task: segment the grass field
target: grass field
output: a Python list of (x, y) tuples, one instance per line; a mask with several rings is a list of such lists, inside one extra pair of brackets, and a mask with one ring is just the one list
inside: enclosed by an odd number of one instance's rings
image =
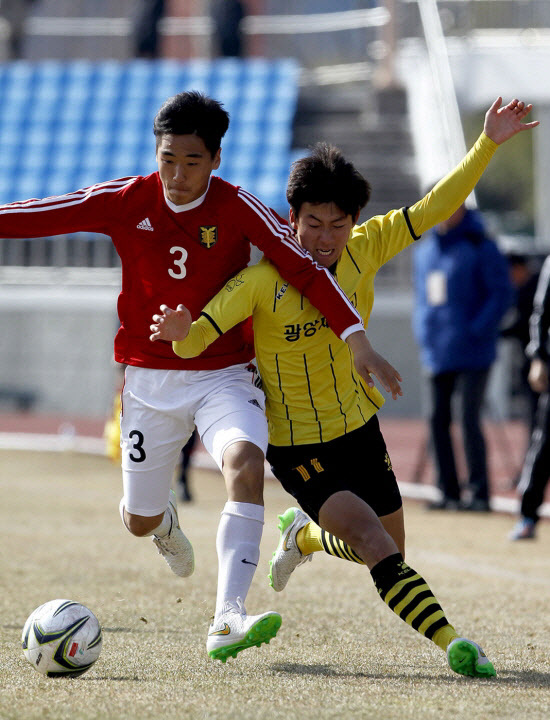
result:
[[(275, 594), (267, 584), (268, 560), (277, 542), (276, 515), (293, 502), (274, 481), (266, 486), (266, 519), (260, 564), (246, 605), (251, 614), (273, 608), (283, 615), (283, 625), (271, 645), (251, 649), (222, 665), (206, 657), (206, 634), (214, 605), (217, 566), (215, 540), (218, 517), (226, 497), (219, 474), (194, 470), (190, 478), (197, 501), (180, 509), (180, 519), (196, 549), (196, 572), (186, 581), (173, 576), (149, 539), (137, 540), (124, 531), (117, 511), (121, 486), (119, 470), (102, 457), (1, 451), (0, 456), (0, 502), (3, 537), (0, 570), (0, 716), (1, 720), (180, 719), (330, 719), (487, 718), (519, 720), (550, 717), (550, 522), (543, 523), (536, 543), (511, 544), (505, 539), (512, 520), (504, 516), (428, 514), (416, 503), (405, 504), (409, 563), (425, 576), (458, 631), (482, 644), (497, 669), (498, 679), (485, 681), (457, 676), (449, 670), (443, 652), (400, 621), (378, 598), (366, 569), (318, 553), (312, 562), (298, 569), (284, 593)], [(81, 678), (50, 680), (36, 673), (23, 657), (19, 640), (26, 617), (38, 605), (55, 597), (79, 600), (94, 610), (104, 629), (103, 651), (96, 665)]]

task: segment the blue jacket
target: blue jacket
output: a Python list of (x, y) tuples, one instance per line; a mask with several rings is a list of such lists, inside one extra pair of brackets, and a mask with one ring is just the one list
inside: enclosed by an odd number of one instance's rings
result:
[(494, 242), (487, 236), (479, 212), (468, 209), (461, 222), (445, 234), (434, 231), (415, 246), (413, 258), (414, 268), (415, 304), (413, 315), (413, 331), (420, 346), (422, 363), (433, 373), (488, 368), (496, 357), (496, 347), (500, 322), (512, 299), (512, 292), (507, 261)]

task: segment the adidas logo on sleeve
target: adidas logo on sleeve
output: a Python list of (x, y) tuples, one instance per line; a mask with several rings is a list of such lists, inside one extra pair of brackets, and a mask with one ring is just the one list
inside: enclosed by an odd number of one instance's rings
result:
[(136, 227), (142, 230), (153, 231), (154, 229), (148, 217), (147, 217), (139, 223)]

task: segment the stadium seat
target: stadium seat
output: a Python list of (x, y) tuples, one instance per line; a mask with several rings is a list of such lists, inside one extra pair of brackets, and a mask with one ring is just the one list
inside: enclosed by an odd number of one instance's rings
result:
[(230, 182), (243, 186), (260, 197), (265, 203), (286, 214), (285, 188), (290, 161), (293, 116), (296, 108), (298, 67), (292, 60), (235, 59), (228, 58), (213, 61), (199, 60), (186, 62), (134, 60), (129, 62), (49, 61), (39, 63), (21, 62), (0, 65), (0, 188), (0, 203), (65, 193), (94, 183), (118, 177), (148, 174), (156, 169), (152, 125), (155, 113), (166, 98), (186, 89), (198, 89), (222, 101), (231, 115), (231, 125), (223, 144), (222, 161), (219, 173)]

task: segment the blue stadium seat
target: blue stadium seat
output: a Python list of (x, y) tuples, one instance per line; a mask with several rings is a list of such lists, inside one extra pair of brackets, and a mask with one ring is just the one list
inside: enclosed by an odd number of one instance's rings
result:
[(286, 214), (285, 190), (290, 160), (293, 116), (296, 108), (298, 67), (292, 60), (235, 59), (229, 58), (212, 61), (200, 60), (187, 62), (137, 60), (125, 63), (110, 61), (95, 63), (87, 61), (30, 63), (21, 61), (0, 66), (0, 203), (65, 193), (94, 183), (118, 177), (148, 174), (156, 169), (152, 121), (164, 99), (186, 89), (199, 89), (223, 102), (231, 117), (230, 128), (224, 141), (220, 174), (234, 184), (242, 185), (280, 212)]

